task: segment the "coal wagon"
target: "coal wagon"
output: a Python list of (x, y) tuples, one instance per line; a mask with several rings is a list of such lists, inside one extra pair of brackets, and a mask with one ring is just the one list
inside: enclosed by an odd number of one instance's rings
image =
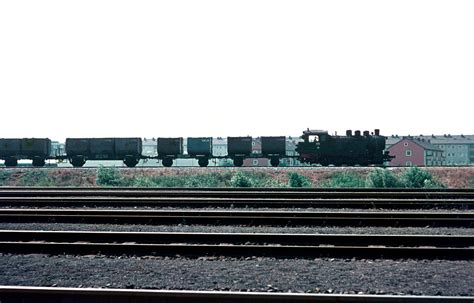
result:
[(18, 165), (18, 160), (25, 159), (31, 159), (33, 166), (40, 167), (44, 166), (46, 160), (51, 156), (52, 144), (50, 138), (14, 138), (12, 139), (0, 139), (0, 159), (4, 159), (6, 167), (13, 167)]
[(133, 167), (137, 165), (141, 157), (142, 151), (142, 143), (141, 138), (66, 138), (66, 154), (71, 164), (75, 167), (81, 167), (85, 164), (87, 160), (122, 160), (129, 167)]

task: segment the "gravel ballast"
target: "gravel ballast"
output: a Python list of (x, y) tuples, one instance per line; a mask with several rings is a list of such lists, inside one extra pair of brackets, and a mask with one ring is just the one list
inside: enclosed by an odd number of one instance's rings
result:
[(0, 230), (34, 230), (57, 231), (63, 230), (76, 231), (111, 231), (134, 232), (187, 232), (244, 233), (303, 233), (326, 234), (404, 234), (408, 235), (412, 234), (435, 235), (473, 235), (472, 229), (466, 228), (446, 228), (442, 227), (438, 228), (428, 227), (405, 227), (401, 228), (393, 227), (281, 227), (259, 226), (254, 227), (242, 226), (215, 226), (193, 225), (125, 225), (103, 224), (78, 224), (56, 223), (0, 223)]
[(471, 276), (474, 271), (474, 261), (383, 260), (325, 259), (304, 260), (300, 259), (249, 258), (243, 260), (212, 257), (204, 257), (196, 259), (148, 257), (136, 258), (115, 258), (99, 256), (0, 255), (0, 284), (5, 285), (53, 286), (64, 287), (140, 288), (165, 289), (214, 290), (294, 292), (335, 293), (396, 294), (467, 296), (474, 294), (474, 284)]
[(474, 211), (470, 209), (444, 208), (407, 209), (395, 209), (373, 208), (309, 208), (287, 207), (283, 208), (257, 207), (205, 207), (200, 208), (182, 207), (153, 207), (141, 206), (127, 207), (129, 206), (121, 207), (114, 206), (112, 207), (69, 207), (63, 206), (59, 207), (51, 206), (43, 206), (40, 208), (21, 205), (17, 206), (6, 206), (0, 207), (0, 210), (7, 209), (41, 209), (76, 210), (108, 210), (112, 211), (127, 210), (140, 210), (163, 211), (194, 211), (198, 212), (207, 211), (227, 211), (250, 212), (321, 212), (329, 213), (354, 212), (367, 212), (374, 213), (381, 212), (385, 213), (390, 212), (398, 213), (401, 212), (416, 213), (420, 212), (427, 213), (467, 213), (474, 214)]

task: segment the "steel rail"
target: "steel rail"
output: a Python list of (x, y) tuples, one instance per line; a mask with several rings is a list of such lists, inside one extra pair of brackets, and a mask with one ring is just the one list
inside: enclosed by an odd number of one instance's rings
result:
[(191, 187), (169, 187), (151, 188), (129, 187), (48, 187), (15, 186), (14, 186), (0, 186), (0, 191), (22, 191), (26, 190), (45, 191), (59, 191), (63, 190), (70, 191), (95, 190), (100, 191), (171, 191), (231, 191), (258, 192), (262, 191), (273, 192), (325, 192), (425, 192), (429, 193), (446, 192), (474, 192), (474, 189), (464, 188), (381, 188), (318, 188), (314, 187), (290, 188), (273, 188), (259, 187), (249, 188), (231, 187), (227, 188), (211, 187), (189, 188)]
[(241, 225), (318, 226), (425, 226), (448, 227), (474, 227), (474, 213), (463, 212), (344, 212), (280, 211), (234, 211), (174, 210), (121, 210), (111, 209), (103, 210), (63, 209), (0, 209), (0, 222), (32, 222), (97, 223), (125, 224), (129, 223), (138, 224), (188, 224)]
[(126, 302), (133, 303), (144, 302), (189, 303), (240, 303), (263, 302), (273, 302), (277, 303), (298, 302), (311, 303), (315, 302), (322, 303), (412, 303), (418, 302), (425, 303), (470, 303), (474, 300), (474, 296), (428, 296), (398, 295), (360, 295), (326, 294), (294, 293), (279, 293), (216, 291), (163, 290), (123, 289), (81, 288), (45, 287), (4, 286), (0, 286), (0, 301), (11, 303), (25, 303), (74, 302), (78, 303), (101, 302)]
[(0, 252), (25, 254), (34, 253), (59, 254), (90, 254), (125, 255), (154, 255), (171, 256), (175, 255), (192, 257), (205, 256), (228, 256), (235, 257), (258, 256), (293, 258), (335, 257), (342, 258), (392, 258), (470, 260), (474, 260), (474, 237), (466, 236), (449, 237), (427, 236), (339, 235), (251, 234), (162, 233), (88, 232), (47, 232), (25, 231), (0, 231)]
[(305, 191), (288, 189), (282, 190), (268, 190), (264, 189), (248, 190), (207, 189), (141, 189), (137, 190), (123, 189), (114, 190), (108, 189), (100, 189), (82, 188), (78, 190), (68, 188), (51, 190), (29, 188), (20, 190), (14, 189), (4, 189), (0, 190), (0, 197), (33, 197), (46, 196), (51, 197), (79, 196), (83, 197), (88, 196), (127, 197), (210, 197), (233, 198), (284, 198), (288, 199), (305, 198), (400, 198), (423, 199), (429, 198), (434, 199), (474, 199), (474, 191), (393, 191), (342, 191), (324, 190), (320, 191), (306, 190)]
[(55, 206), (72, 207), (95, 207), (102, 206), (109, 207), (138, 206), (197, 207), (257, 207), (280, 208), (286, 207), (321, 208), (355, 208), (410, 209), (435, 208), (458, 209), (474, 209), (474, 199), (400, 199), (386, 198), (376, 199), (372, 198), (366, 199), (313, 199), (309, 198), (305, 199), (301, 198), (290, 199), (282, 198), (229, 198), (207, 197), (108, 197), (105, 196), (87, 197), (70, 196), (66, 197), (20, 197), (16, 196), (14, 197), (0, 197), (0, 206), (16, 207), (20, 206), (35, 207)]

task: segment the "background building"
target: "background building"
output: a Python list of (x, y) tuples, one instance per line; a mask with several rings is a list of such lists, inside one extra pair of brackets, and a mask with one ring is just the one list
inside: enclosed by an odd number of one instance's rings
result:
[[(444, 162), (440, 165), (447, 166), (457, 166), (474, 165), (474, 135), (455, 135), (446, 134), (442, 135), (429, 135), (409, 136), (409, 138), (426, 142), (435, 146), (444, 152)], [(392, 146), (404, 138), (397, 135), (393, 135), (387, 138), (387, 151)]]
[(445, 159), (444, 152), (439, 148), (428, 142), (423, 139), (417, 139), (406, 137), (392, 145), (387, 150), (391, 153), (389, 154), (396, 157), (390, 161), (390, 166), (440, 166), (445, 164)]

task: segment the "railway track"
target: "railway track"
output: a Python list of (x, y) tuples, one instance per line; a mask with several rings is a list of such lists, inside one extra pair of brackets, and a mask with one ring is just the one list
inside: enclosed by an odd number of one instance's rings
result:
[(54, 207), (64, 206), (71, 207), (97, 207), (106, 206), (117, 207), (128, 206), (137, 207), (141, 206), (156, 207), (170, 206), (175, 207), (258, 207), (279, 208), (283, 207), (348, 208), (414, 209), (431, 208), (464, 209), (474, 209), (474, 190), (435, 190), (429, 191), (392, 189), (388, 190), (360, 189), (325, 190), (319, 189), (220, 189), (216, 188), (202, 189), (123, 189), (80, 188), (76, 189), (42, 188), (35, 189), (27, 188), (0, 188), (0, 206), (13, 207), (17, 206)]
[(194, 208), (217, 207), (226, 207), (245, 208), (249, 207), (282, 208), (286, 207), (305, 208), (336, 208), (369, 209), (375, 208), (382, 209), (431, 209), (435, 208), (448, 209), (474, 209), (474, 199), (395, 199), (391, 198), (385, 199), (301, 199), (261, 198), (231, 198), (201, 197), (155, 197), (151, 198), (145, 197), (77, 197), (0, 197), (0, 206), (7, 207), (16, 207), (20, 206), (25, 207), (183, 207)]
[[(9, 207), (0, 209), (0, 222), (42, 223), (131, 224), (184, 224), (270, 226), (306, 226), (461, 227), (472, 228), (474, 224), (474, 213), (467, 211), (331, 211), (271, 211), (235, 210), (235, 207), (273, 207), (370, 208), (404, 209), (421, 208), (474, 209), (474, 190), (409, 190), (347, 189), (339, 190), (303, 189), (144, 189), (18, 188), (0, 188), (0, 206)], [(13, 254), (26, 254), (111, 255), (182, 256), (190, 258), (213, 256), (238, 257), (311, 258), (410, 259), (474, 260), (474, 236), (318, 234), (181, 233), (52, 231), (14, 230), (0, 230), (0, 253)], [(0, 302), (103, 302), (146, 302), (150, 301), (165, 302), (472, 302), (474, 297), (461, 297), (391, 296), (288, 294), (176, 291), (45, 288), (0, 286)], [(166, 206), (189, 207), (234, 207), (227, 210), (165, 210), (153, 209), (129, 210), (112, 207), (137, 206), (157, 207)], [(83, 207), (111, 207), (107, 209), (83, 209)]]
[(218, 256), (241, 257), (254, 256), (296, 258), (335, 257), (342, 258), (390, 258), (472, 260), (474, 259), (474, 236), (438, 236), (416, 235), (354, 235), (332, 234), (321, 235), (317, 234), (283, 234), (215, 233), (155, 233), (133, 232), (89, 232), (55, 231), (22, 231), (0, 230), (0, 252), (26, 254), (34, 253), (57, 254), (95, 254), (118, 255), (151, 255), (172, 256), (176, 255), (192, 257), (207, 256)]
[(255, 188), (251, 189), (245, 188), (159, 188), (152, 189), (134, 188), (47, 188), (0, 187), (0, 197), (26, 197), (30, 196), (37, 197), (46, 196), (53, 197), (57, 196), (64, 197), (77, 196), (84, 197), (88, 196), (125, 197), (206, 197), (233, 198), (283, 198), (287, 199), (308, 198), (318, 199), (323, 198), (400, 198), (423, 199), (474, 199), (474, 190), (470, 189), (440, 189), (436, 190), (410, 189), (333, 189), (307, 188)]
[(473, 301), (474, 297), (468, 296), (431, 296), (367, 295), (347, 295), (287, 293), (240, 292), (206, 291), (158, 290), (139, 290), (117, 289), (38, 287), (6, 286), (0, 286), (0, 302), (13, 303), (74, 302), (78, 303), (87, 302), (151, 302), (182, 303), (186, 302), (199, 303), (236, 303), (259, 302), (271, 302), (282, 303), (286, 302), (350, 303), (410, 303), (414, 302), (429, 303), (439, 303), (443, 302), (454, 303), (469, 303)]
[(0, 209), (0, 223), (7, 223), (70, 223), (111, 224), (184, 224), (222, 225), (273, 226), (372, 226), (395, 227), (423, 227), (427, 226), (438, 227), (474, 227), (474, 213), (464, 212), (341, 212), (285, 211), (237, 211), (233, 210), (219, 211), (189, 210), (126, 210), (108, 209), (104, 210), (62, 209)]

